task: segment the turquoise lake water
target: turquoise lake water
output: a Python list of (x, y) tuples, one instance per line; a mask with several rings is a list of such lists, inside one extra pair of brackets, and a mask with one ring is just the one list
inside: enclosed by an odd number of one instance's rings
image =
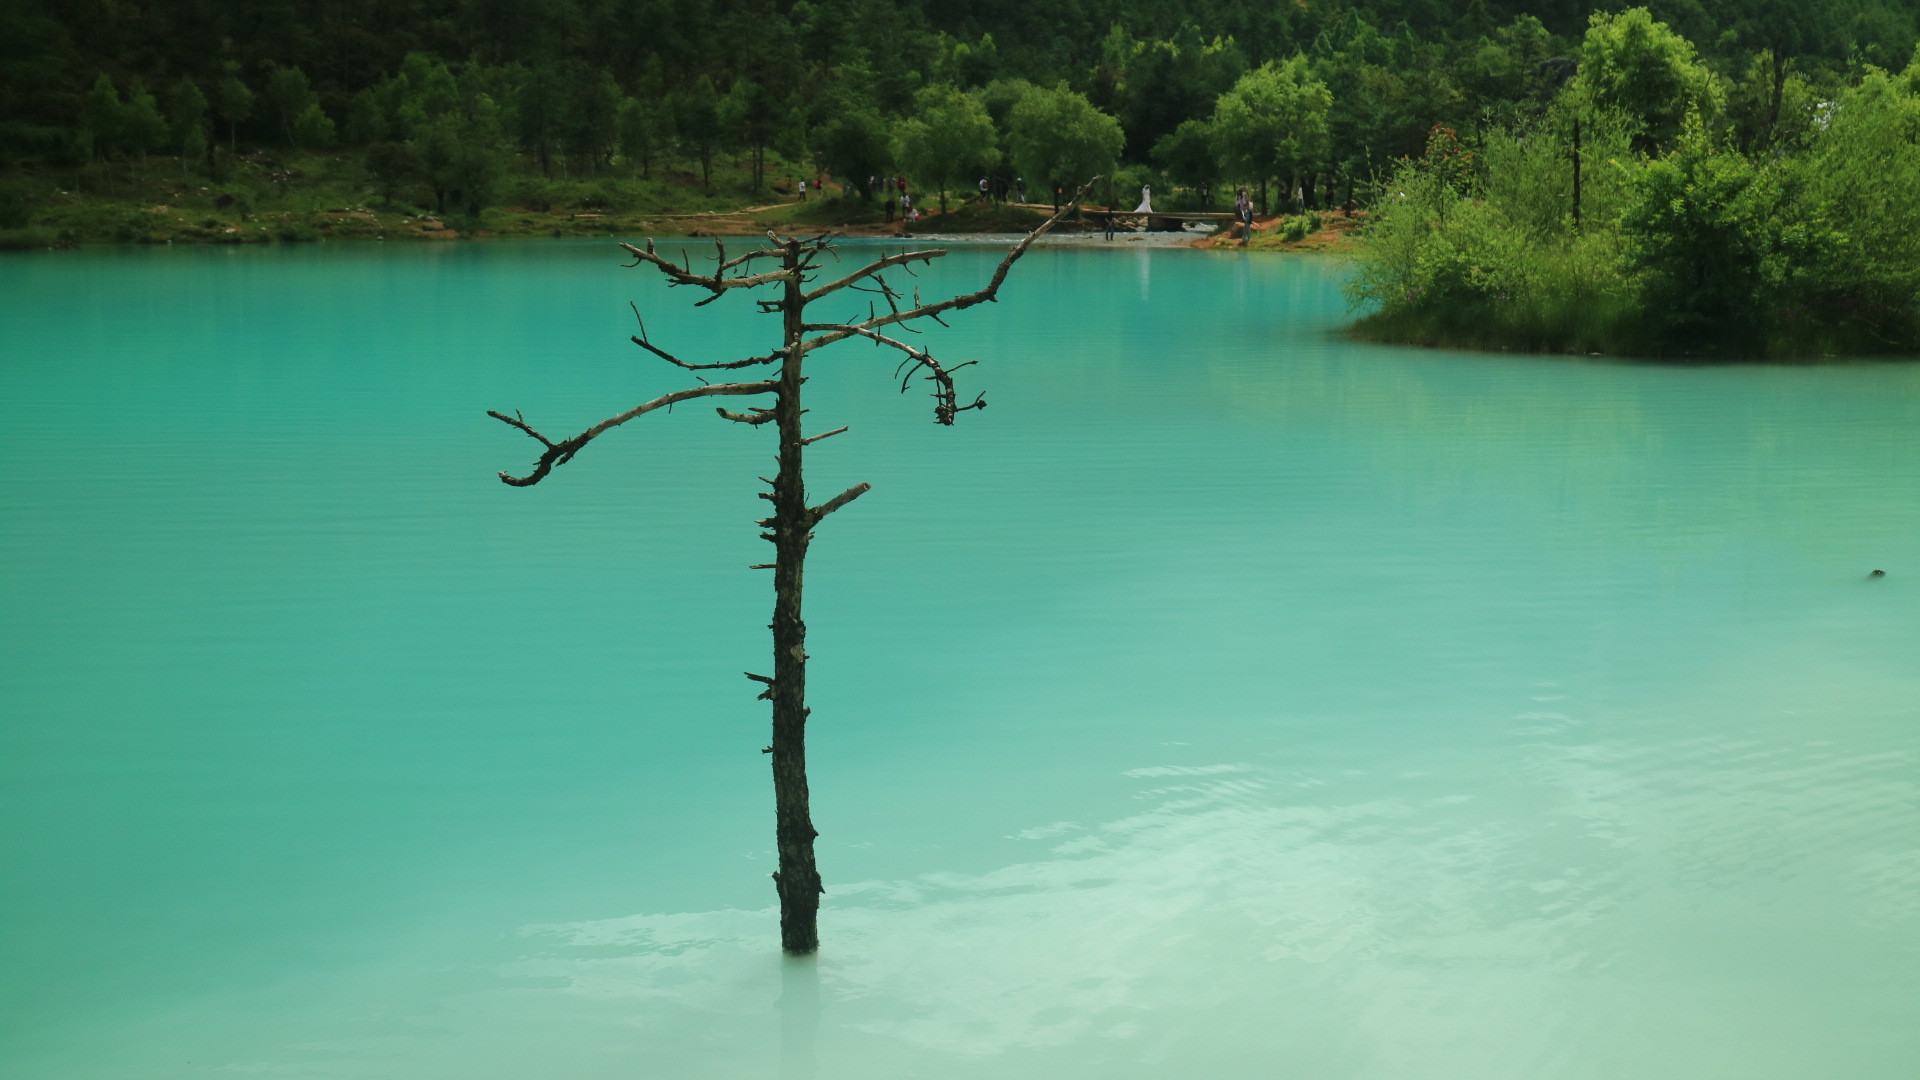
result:
[[(820, 528), (809, 569), (813, 792), (827, 892), (817, 961), (783, 961), (774, 920), (766, 709), (740, 671), (765, 669), (770, 588), (754, 526), (772, 441), (693, 404), (614, 431), (531, 491), (495, 480), (532, 462), (534, 443), (483, 414), (513, 408), (556, 437), (687, 381), (626, 342), (636, 299), (655, 340), (700, 361), (766, 352), (777, 325), (736, 296), (697, 311), (600, 242), (97, 251), (0, 259), (0, 1072), (17, 1080), (168, 1080), (172, 1078), (1145, 1077), (1910, 1080), (1920, 1062), (1920, 365), (1684, 367), (1379, 348), (1344, 341), (1337, 263), (1180, 250), (1036, 249), (1003, 297), (927, 337), (991, 406), (942, 429), (919, 391), (900, 396), (887, 355), (847, 344), (814, 356), (810, 425), (853, 429), (810, 452), (812, 488), (875, 487)], [(998, 251), (964, 246), (918, 279), (923, 291), (976, 287)]]

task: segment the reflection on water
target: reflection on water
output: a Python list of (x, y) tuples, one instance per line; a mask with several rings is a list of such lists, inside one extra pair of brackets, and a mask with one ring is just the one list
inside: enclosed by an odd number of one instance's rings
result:
[(788, 957), (782, 960), (782, 985), (778, 1006), (781, 1018), (781, 1066), (779, 1074), (784, 1080), (811, 1080), (818, 1075), (817, 1045), (821, 1016), (820, 983), (816, 957)]
[[(0, 701), (0, 1016), (0, 1072), (39, 1080), (251, 1073), (327, 1078), (944, 1077), (1900, 1078), (1920, 1069), (1920, 634), (1908, 591), (1920, 576), (1920, 377), (1905, 367), (1678, 369), (1355, 348), (1326, 333), (1341, 311), (1326, 264), (1176, 251), (1036, 252), (992, 316), (958, 324), (941, 347), (976, 357), (993, 410), (941, 431), (858, 350), (821, 356), (815, 416), (854, 431), (821, 447), (818, 484), (872, 480), (875, 492), (823, 533), (813, 552), (814, 784), (828, 892), (817, 959), (777, 955), (761, 711), (737, 678), (765, 649), (750, 493), (766, 447), (706, 415), (663, 417), (529, 493), (490, 480), (526, 451), (476, 419), (485, 407), (523, 407), (562, 426), (665, 385), (617, 348), (630, 282), (582, 245), (381, 251), (107, 253), (0, 264), (24, 302), (0, 334), (0, 393), (19, 407), (0, 437)], [(642, 294), (650, 329), (731, 354), (762, 332)], [(129, 295), (154, 331), (134, 341), (84, 330)], [(198, 296), (274, 316), (269, 330), (196, 307)], [(993, 255), (965, 250), (921, 285), (981, 271)]]
[[(767, 949), (773, 910), (646, 915), (527, 927), (512, 958), (450, 997), (376, 1003), (404, 1017), (404, 1035), (369, 1034), (367, 1020), (348, 1020), (319, 1056), (293, 1049), (286, 1064), (324, 1074), (381, 1075), (378, 1063), (405, 1059), (424, 1076), (452, 1076), (499, 1061), (544, 1060), (570, 1075), (968, 1076), (1015, 1067), (1022, 1075), (1145, 1076), (1176, 1070), (1240, 1072), (1292, 1065), (1322, 1076), (1698, 1076), (1708, 1048), (1720, 1075), (1802, 1076), (1826, 1064), (1850, 1075), (1887, 1075), (1914, 1050), (1912, 1030), (1888, 1025), (1911, 1012), (1912, 955), (1877, 955), (1876, 942), (1912, 939), (1920, 879), (1911, 760), (1902, 755), (1852, 756), (1833, 747), (1678, 740), (1637, 746), (1582, 742), (1524, 712), (1514, 717), (1520, 792), (1490, 792), (1534, 803), (1531, 818), (1459, 788), (1472, 762), (1447, 775), (1305, 774), (1235, 763), (1140, 767), (1139, 812), (1090, 828), (1062, 822), (1028, 832), (1033, 857), (982, 874), (940, 873), (835, 888), (818, 959), (782, 961)], [(461, 1033), (450, 1060), (414, 1061), (423, 1033)], [(1834, 852), (1835, 838), (1867, 839), (1881, 851)]]
[[(1579, 1077), (1700, 1075), (1699, 1032), (1710, 1032), (1720, 1075), (1794, 1075), (1826, 1065), (1873, 1074), (1915, 1050), (1913, 1033), (1880, 1025), (1911, 1010), (1912, 955), (1874, 956), (1890, 929), (1911, 945), (1920, 876), (1911, 758), (1899, 753), (1855, 757), (1828, 747), (1664, 743), (1631, 747), (1562, 740), (1555, 731), (1517, 753), (1528, 799), (1555, 808), (1528, 820), (1425, 777), (1311, 777), (1237, 765), (1140, 768), (1163, 783), (1138, 793), (1150, 808), (1089, 830), (1064, 823), (1034, 834), (1047, 855), (980, 875), (938, 874), (837, 889), (819, 969), (824, 1010), (810, 981), (797, 1006), (791, 965), (780, 998), (783, 1061), (812, 1060), (815, 1023), (828, 1076), (976, 1076), (986, 1060), (1085, 1075), (1150, 1075), (1161, 1069), (1247, 1070), (1300, 1061), (1320, 1075), (1546, 1075)], [(726, 1015), (768, 978), (764, 940), (772, 913), (719, 912), (694, 916), (646, 916), (537, 928), (541, 954), (511, 966), (516, 974), (559, 980), (548, 993), (599, 1009), (626, 1007), (648, 1018), (647, 1054), (680, 1064), (721, 1061), (750, 1076), (752, 1055), (726, 1056), (688, 1033), (738, 1025), (732, 1053), (751, 1047), (752, 1015)], [(1881, 851), (1833, 852), (1838, 835)], [(1517, 718), (1535, 733), (1537, 713)]]

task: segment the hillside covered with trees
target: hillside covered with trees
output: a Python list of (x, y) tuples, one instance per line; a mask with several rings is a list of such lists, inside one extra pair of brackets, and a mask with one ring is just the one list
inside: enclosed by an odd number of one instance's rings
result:
[[(15, 248), (91, 239), (300, 239), (363, 218), (382, 235), (398, 217), (425, 230), (601, 227), (600, 216), (722, 209), (792, 200), (795, 179), (830, 174), (845, 197), (805, 208), (819, 222), (879, 216), (867, 179), (905, 174), (926, 203), (977, 190), (979, 177), (1023, 178), (1032, 198), (1102, 171), (1117, 199), (1150, 182), (1159, 205), (1223, 204), (1236, 184), (1250, 187), (1262, 212), (1365, 207), (1378, 212), (1357, 295), (1381, 309), (1375, 331), (1410, 338), (1457, 338), (1447, 327), (1505, 327), (1536, 348), (1612, 344), (1649, 304), (1671, 314), (1658, 337), (1704, 346), (1756, 318), (1733, 294), (1831, 327), (1815, 310), (1889, 311), (1907, 280), (1881, 265), (1875, 294), (1813, 302), (1789, 277), (1866, 273), (1807, 253), (1866, 250), (1917, 233), (1889, 207), (1866, 214), (1912, 142), (1916, 9), (1898, 0), (1661, 0), (1639, 9), (1573, 2), (1410, 0), (950, 2), (859, 0), (162, 0), (14, 0), (0, 18), (0, 240)], [(1703, 258), (1743, 268), (1709, 301), (1686, 276)], [(1671, 212), (1674, 191), (1721, 190), (1727, 207)], [(1898, 315), (1867, 337), (1898, 340)], [(1544, 280), (1582, 282), (1547, 299)], [(1665, 243), (1685, 233), (1698, 252)], [(1882, 262), (1907, 266), (1905, 247)]]

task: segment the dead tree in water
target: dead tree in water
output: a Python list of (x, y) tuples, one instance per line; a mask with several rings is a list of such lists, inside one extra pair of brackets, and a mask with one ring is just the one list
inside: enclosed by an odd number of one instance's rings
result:
[[(736, 289), (778, 288), (779, 298), (757, 300), (762, 312), (783, 317), (781, 346), (768, 354), (739, 360), (699, 363), (683, 360), (650, 341), (642, 319), (634, 344), (674, 366), (694, 373), (699, 385), (669, 393), (608, 418), (567, 439), (555, 441), (538, 432), (519, 415), (488, 414), (538, 441), (545, 448), (532, 470), (523, 476), (499, 473), (507, 485), (533, 486), (603, 433), (653, 411), (698, 397), (771, 395), (770, 405), (749, 405), (745, 412), (716, 408), (724, 419), (753, 427), (773, 423), (778, 435), (778, 470), (761, 496), (772, 504), (772, 514), (756, 522), (775, 549), (774, 561), (752, 568), (774, 570), (773, 674), (746, 676), (765, 686), (758, 697), (772, 702), (771, 760), (776, 801), (778, 872), (773, 875), (780, 900), (782, 943), (787, 953), (808, 954), (818, 948), (817, 915), (822, 886), (815, 859), (805, 756), (806, 629), (802, 617), (803, 568), (808, 548), (819, 522), (870, 490), (861, 482), (818, 504), (810, 506), (803, 476), (803, 454), (807, 445), (848, 430), (843, 427), (806, 436), (802, 429), (803, 362), (810, 352), (851, 338), (894, 349), (904, 356), (896, 372), (903, 392), (917, 380), (931, 384), (935, 422), (951, 426), (959, 413), (985, 407), (983, 395), (961, 405), (953, 374), (974, 361), (950, 365), (887, 332), (890, 328), (929, 318), (946, 325), (940, 316), (993, 300), (1014, 263), (1085, 196), (1081, 194), (1011, 248), (981, 290), (934, 302), (923, 301), (917, 288), (908, 297), (888, 283), (885, 273), (896, 268), (904, 272), (948, 253), (943, 248), (889, 254), (825, 284), (814, 286), (823, 257), (834, 251), (827, 235), (803, 239), (768, 234), (771, 245), (730, 258), (718, 240), (712, 273), (696, 273), (685, 256), (677, 263), (647, 246), (621, 245), (636, 259), (630, 266), (652, 265), (674, 286), (690, 286), (710, 293), (697, 307)], [(849, 300), (853, 291), (868, 293), (865, 317), (809, 322), (808, 307), (823, 299)], [(773, 368), (763, 380), (714, 383), (697, 372)]]

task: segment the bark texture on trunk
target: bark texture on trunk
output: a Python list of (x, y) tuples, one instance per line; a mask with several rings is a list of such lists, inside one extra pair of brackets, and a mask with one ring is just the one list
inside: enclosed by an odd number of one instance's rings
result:
[(806, 629), (802, 610), (805, 560), (812, 529), (803, 475), (804, 447), (801, 420), (803, 309), (800, 275), (801, 248), (797, 240), (787, 240), (782, 262), (791, 275), (783, 284), (784, 348), (774, 409), (779, 440), (779, 469), (773, 481), (772, 541), (776, 549), (774, 576), (772, 718), (771, 761), (775, 792), (778, 869), (774, 876), (781, 905), (782, 947), (788, 954), (805, 955), (818, 948), (817, 913), (823, 888), (815, 857), (805, 750)]

